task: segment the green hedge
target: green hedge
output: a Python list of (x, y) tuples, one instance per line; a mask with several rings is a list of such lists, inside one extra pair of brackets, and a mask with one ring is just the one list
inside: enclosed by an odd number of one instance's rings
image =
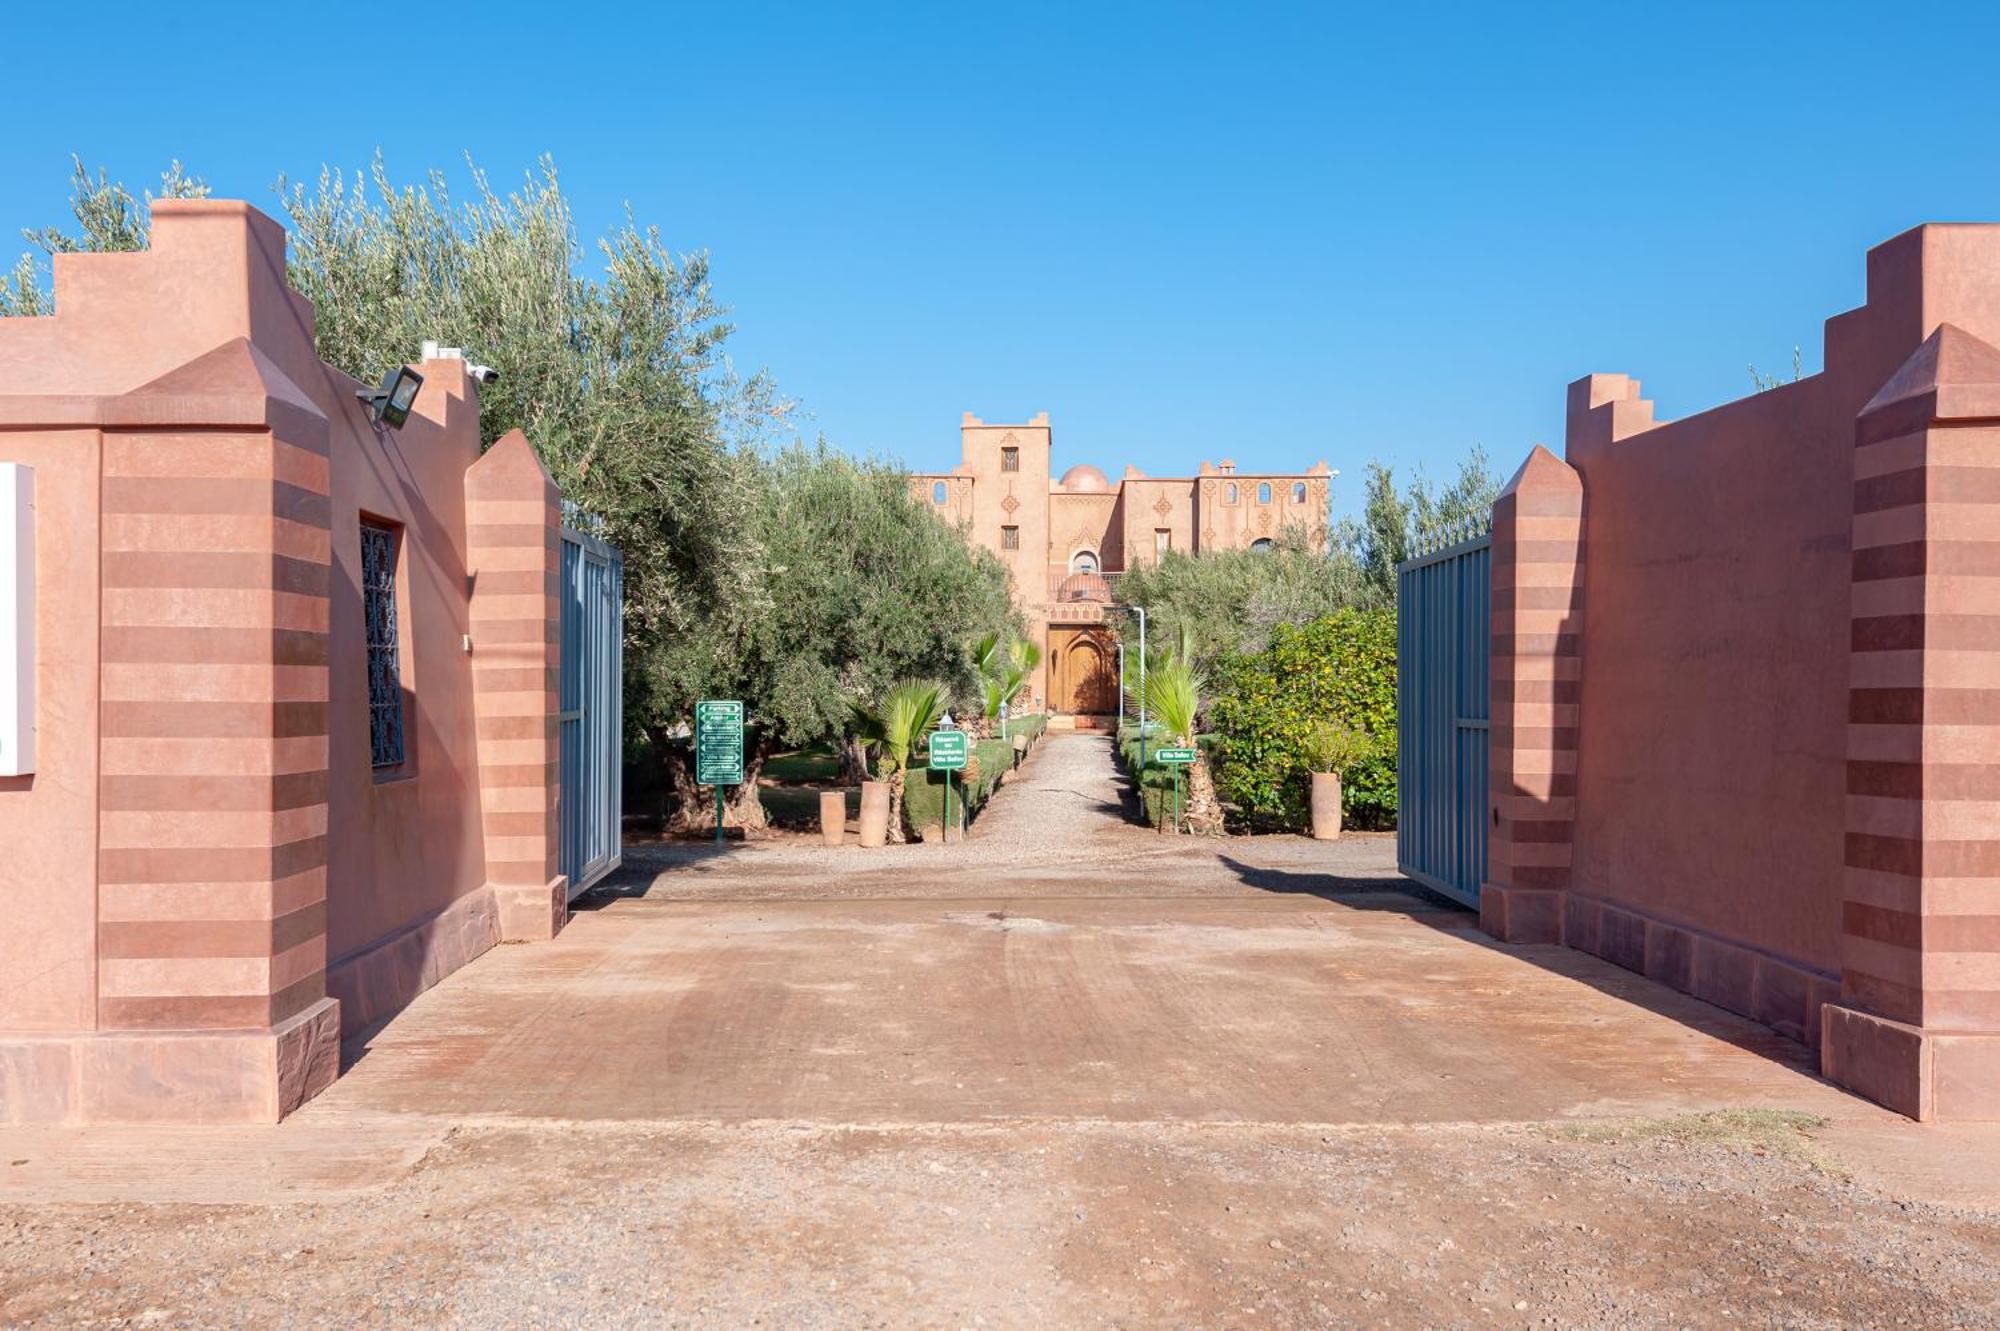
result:
[[(1171, 818), (1174, 795), (1174, 776), (1171, 769), (1151, 761), (1151, 753), (1169, 741), (1154, 724), (1147, 745), (1148, 764), (1142, 773), (1139, 767), (1139, 735), (1136, 723), (1128, 723), (1119, 732), (1117, 751), (1128, 781), (1140, 774), (1134, 783), (1141, 800), (1143, 821), (1149, 826), (1161, 827)], [(1196, 741), (1210, 763), (1214, 764), (1216, 748), (1214, 736), (1202, 736)], [(1181, 783), (1183, 808), (1187, 797), (1186, 769), (1182, 769)]]
[(1346, 609), (1306, 625), (1278, 625), (1263, 652), (1225, 658), (1218, 670), (1208, 717), (1215, 733), (1216, 779), (1220, 796), (1254, 823), (1303, 830), (1309, 823), (1309, 772), (1299, 750), (1306, 735), (1317, 722), (1328, 719), (1366, 733), (1376, 742), (1376, 755), (1343, 773), (1343, 805), (1349, 825), (1364, 828), (1393, 828), (1397, 813), (1396, 736), (1397, 632), (1394, 611)]
[[(955, 773), (952, 797), (954, 812), (961, 826), (971, 821), (998, 788), (1002, 776), (1014, 765), (1013, 735), (1027, 734), (1031, 747), (1046, 730), (1046, 718), (1040, 715), (1011, 719), (1007, 741), (995, 736), (972, 745), (971, 754), (978, 766), (977, 781), (969, 779), (970, 771)], [(927, 830), (943, 827), (944, 774), (927, 770), (927, 754), (913, 761), (906, 772), (904, 798), (907, 822), (921, 837)]]

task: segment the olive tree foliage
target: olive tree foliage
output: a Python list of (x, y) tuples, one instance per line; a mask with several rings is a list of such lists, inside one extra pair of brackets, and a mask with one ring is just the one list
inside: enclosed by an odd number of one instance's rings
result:
[[(977, 682), (969, 636), (1018, 628), (1004, 565), (911, 496), (907, 471), (881, 460), (853, 458), (822, 443), (774, 447), (762, 455), (752, 529), (763, 561), (757, 612), (724, 632), (685, 636), (663, 646), (663, 658), (674, 673), (701, 679), (719, 696), (747, 699), (752, 727), (744, 784), (731, 794), (728, 822), (754, 831), (765, 824), (755, 779), (771, 751), (851, 737), (855, 718), (883, 705), (898, 680), (935, 680), (945, 697), (962, 696)], [(700, 798), (684, 760), (663, 774), (676, 793), (675, 831), (713, 827), (713, 802)], [(675, 737), (661, 731), (650, 736), (648, 760), (672, 751)], [(852, 775), (861, 776), (859, 749), (849, 744)]]
[[(1187, 553), (1169, 550), (1157, 563), (1129, 569), (1119, 580), (1118, 597), (1124, 603), (1148, 608), (1150, 644), (1183, 643), (1191, 664), (1203, 670), (1227, 654), (1260, 651), (1275, 625), (1312, 621), (1365, 597), (1365, 586), (1360, 567), (1346, 548), (1320, 549), (1300, 528), (1286, 528), (1270, 549)], [(1137, 651), (1136, 618), (1123, 625), (1128, 653)]]
[(801, 745), (841, 735), (850, 714), (849, 699), (878, 702), (894, 681), (911, 677), (943, 681), (949, 697), (972, 697), (979, 681), (971, 643), (979, 634), (1019, 631), (1006, 569), (995, 554), (975, 545), (910, 493), (907, 471), (881, 460), (852, 458), (821, 443), (775, 449), (767, 458), (759, 523), (770, 572), (770, 608), (746, 639), (740, 659), (745, 696), (760, 698), (774, 740)]
[(1360, 519), (1346, 519), (1335, 529), (1335, 552), (1346, 551), (1361, 572), (1362, 590), (1356, 607), (1394, 606), (1396, 594), (1396, 567), (1414, 551), (1436, 543), (1447, 534), (1488, 515), (1501, 487), (1484, 447), (1476, 444), (1463, 456), (1451, 481), (1440, 487), (1419, 468), (1405, 489), (1398, 491), (1392, 467), (1375, 460), (1368, 463), (1364, 506)]
[(0, 316), (46, 316), (54, 312), (53, 295), (44, 275), (45, 261), (60, 253), (89, 252), (129, 252), (145, 249), (149, 234), (148, 208), (155, 198), (202, 198), (210, 193), (205, 181), (188, 175), (177, 159), (162, 173), (159, 193), (148, 190), (136, 197), (121, 183), (110, 181), (101, 169), (94, 178), (79, 158), (72, 158), (72, 210), (76, 229), (72, 232), (55, 227), (24, 230), (23, 236), (33, 248), (23, 255), (10, 273), (0, 275)]
[[(627, 715), (634, 731), (684, 718), (694, 699), (713, 691), (714, 646), (743, 638), (768, 602), (755, 515), (760, 489), (758, 449), (786, 431), (788, 408), (764, 377), (738, 378), (721, 352), (731, 328), (711, 288), (706, 256), (669, 252), (657, 231), (625, 219), (586, 252), (552, 162), (546, 159), (505, 194), (474, 168), (470, 198), (455, 200), (441, 171), (411, 185), (394, 182), (379, 156), (365, 173), (321, 172), (311, 184), (278, 181), (278, 207), (290, 231), (289, 281), (314, 303), (319, 357), (367, 384), (418, 356), (426, 338), (457, 346), (500, 371), (500, 380), (481, 389), (482, 443), (524, 429), (567, 499), (591, 516), (597, 533), (625, 552)], [(148, 239), (146, 208), (129, 190), (77, 163), (73, 180), (73, 228), (28, 232), (39, 253), (141, 249)], [(0, 291), (0, 314), (47, 314), (52, 304), (32, 252)], [(175, 163), (162, 179), (161, 196), (202, 196), (208, 188)]]

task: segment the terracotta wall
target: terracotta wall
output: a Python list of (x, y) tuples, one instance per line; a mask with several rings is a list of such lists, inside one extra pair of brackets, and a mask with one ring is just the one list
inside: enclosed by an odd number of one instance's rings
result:
[(1867, 305), (1828, 321), (1823, 373), (1674, 422), (1658, 422), (1634, 379), (1598, 374), (1571, 385), (1565, 459), (1537, 451), (1495, 506), (1491, 830), (1482, 916), (1492, 931), (1515, 941), (1566, 941), (1815, 1043), (1835, 1079), (1921, 1116), (2000, 1117), (2000, 788), (1985, 777), (2000, 761), (1999, 665), (2000, 569), (2000, 449), (1990, 424), (2000, 392), (2000, 227), (1930, 226), (1901, 235), (1869, 253)]
[[(285, 286), (283, 230), (241, 202), (157, 202), (151, 249), (135, 254), (57, 256), (53, 318), (0, 320), (0, 458), (37, 469), (38, 770), (0, 785), (0, 906), (13, 923), (0, 937), (0, 1120), (272, 1119), (332, 1080), (341, 1037), (392, 1014), (425, 986), (499, 940), (510, 926), (502, 858), (553, 854), (553, 765), (529, 814), (496, 824), (484, 818), (481, 777), (504, 741), (527, 725), (553, 744), (553, 700), (532, 690), (491, 736), (475, 714), (479, 628), (466, 491), (483, 474), (481, 502), (532, 514), (535, 589), (486, 615), (496, 627), (527, 616), (552, 676), (555, 494), (539, 464), (488, 467), (480, 458), (476, 392), (459, 360), (428, 361), (416, 411), (401, 433), (373, 426), (350, 379), (316, 360), (311, 306)], [(370, 765), (358, 526), (363, 513), (400, 528), (399, 611), (409, 759), (391, 772)], [(549, 935), (552, 883), (538, 883), (512, 918), (526, 937)]]

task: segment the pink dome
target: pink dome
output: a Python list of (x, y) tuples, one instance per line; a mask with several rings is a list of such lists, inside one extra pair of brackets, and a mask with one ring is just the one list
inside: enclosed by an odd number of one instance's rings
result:
[(1097, 467), (1087, 464), (1079, 464), (1068, 469), (1061, 478), (1060, 487), (1064, 492), (1079, 493), (1104, 493), (1110, 491), (1111, 485), (1105, 474)]

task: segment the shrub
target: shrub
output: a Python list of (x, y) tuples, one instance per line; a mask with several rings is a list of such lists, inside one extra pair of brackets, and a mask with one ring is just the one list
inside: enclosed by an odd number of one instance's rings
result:
[[(1117, 752), (1122, 767), (1140, 799), (1142, 820), (1147, 826), (1162, 827), (1172, 818), (1175, 780), (1172, 769), (1151, 761), (1151, 754), (1159, 748), (1175, 742), (1159, 722), (1149, 722), (1147, 745), (1148, 764), (1141, 770), (1139, 763), (1139, 732), (1136, 723), (1129, 723), (1119, 732)], [(1212, 765), (1216, 761), (1217, 747), (1214, 736), (1198, 736), (1194, 742)], [(1187, 811), (1190, 794), (1190, 769), (1183, 767), (1181, 777), (1181, 797), (1183, 814)]]
[(1334, 755), (1312, 752), (1316, 740), (1331, 745), (1330, 737), (1314, 733), (1325, 725), (1351, 732), (1343, 775), (1343, 806), (1350, 825), (1366, 828), (1394, 827), (1397, 805), (1395, 757), (1397, 660), (1396, 623), (1393, 611), (1347, 609), (1305, 625), (1278, 625), (1263, 652), (1226, 658), (1220, 667), (1210, 721), (1217, 738), (1218, 784), (1223, 796), (1254, 822), (1263, 821), (1298, 830), (1309, 823), (1309, 776), (1315, 760)]
[[(955, 815), (968, 824), (990, 798), (1013, 761), (1012, 743), (995, 738), (970, 744), (967, 769), (953, 774), (952, 801)], [(909, 825), (922, 838), (943, 825), (944, 773), (929, 771), (926, 760), (912, 763), (907, 771), (905, 783), (905, 808)]]

